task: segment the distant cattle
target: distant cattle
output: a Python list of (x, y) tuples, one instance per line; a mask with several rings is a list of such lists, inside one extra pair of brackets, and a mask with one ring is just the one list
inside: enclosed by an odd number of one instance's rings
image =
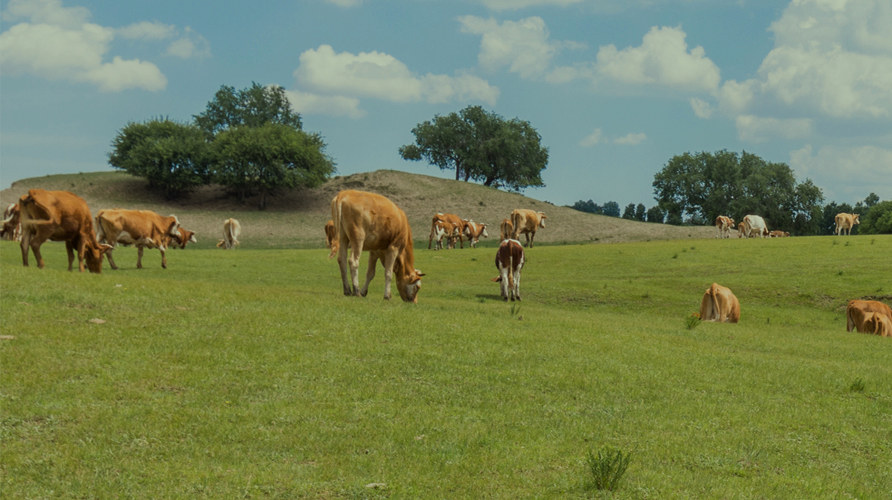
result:
[(177, 247), (181, 249), (185, 248), (187, 243), (197, 243), (197, 239), (195, 236), (195, 232), (184, 229), (182, 226), (179, 226), (177, 231), (178, 235), (174, 236), (172, 242), (175, 244), (170, 247), (172, 248)]
[(118, 266), (113, 259), (113, 249), (119, 243), (126, 245), (135, 245), (138, 251), (137, 268), (141, 269), (144, 248), (157, 248), (161, 254), (162, 259), (161, 264), (162, 268), (167, 268), (166, 251), (172, 241), (179, 237), (179, 222), (176, 216), (162, 216), (152, 211), (145, 210), (105, 209), (99, 211), (96, 217), (97, 231), (100, 241), (104, 241), (113, 247), (106, 253), (111, 268), (117, 270)]
[(789, 237), (791, 233), (787, 232), (778, 230), (774, 230), (769, 232), (769, 237), (772, 238)]
[(715, 225), (717, 230), (717, 234), (716, 238), (730, 238), (730, 232), (732, 228), (734, 228), (735, 221), (729, 217), (719, 215), (715, 220)]
[(500, 240), (512, 239), (514, 231), (514, 226), (509, 218), (504, 218), (500, 224)]
[(520, 291), (520, 287), (521, 271), (524, 264), (524, 251), (520, 242), (512, 239), (506, 239), (501, 242), (495, 258), (495, 263), (500, 275), (491, 281), (500, 282), (501, 294), (502, 298), (507, 301), (521, 300)]
[(435, 242), (434, 249), (439, 250), (444, 248), (444, 238), (445, 240), (445, 248), (454, 248), (456, 239), (458, 238), (459, 228), (449, 221), (435, 218), (432, 223), (431, 232), (431, 237)]
[(700, 312), (700, 321), (709, 321), (735, 323), (739, 322), (740, 312), (740, 305), (737, 298), (729, 288), (713, 283), (705, 292), (701, 301)]
[(329, 258), (336, 256), (338, 251), (338, 245), (337, 236), (335, 232), (335, 228), (333, 220), (328, 220), (324, 227), (324, 231), (326, 239), (326, 247), (330, 249)]
[[(449, 236), (452, 238), (458, 238), (461, 248), (463, 248), (464, 237), (465, 229), (468, 222), (457, 215), (449, 213), (443, 213), (437, 212), (432, 219), (432, 228), (431, 239), (429, 239), (429, 250), (431, 247), (431, 240), (433, 239), (434, 231), (434, 227), (438, 221), (443, 221), (451, 223), (456, 232), (455, 236)], [(450, 248), (454, 248), (454, 240), (450, 247)]]
[(522, 234), (526, 236), (526, 243), (528, 247), (532, 248), (535, 235), (538, 228), (545, 228), (545, 222), (546, 216), (544, 213), (526, 209), (515, 209), (511, 214), (511, 221), (514, 228), (512, 238), (518, 240), (518, 236)]
[(860, 214), (840, 213), (835, 216), (835, 232), (837, 236), (843, 233), (850, 236), (852, 226), (860, 224)]
[(241, 227), (239, 221), (233, 218), (229, 218), (224, 221), (223, 228), (223, 239), (218, 242), (216, 246), (226, 249), (233, 249), (239, 245), (240, 243), (238, 239), (241, 232)]
[(757, 215), (746, 215), (743, 220), (745, 237), (751, 238), (749, 237), (755, 238), (756, 237), (763, 238), (769, 234), (767, 227), (763, 218)]
[(889, 330), (885, 326), (887, 322), (892, 322), (892, 308), (886, 304), (882, 302), (871, 300), (863, 300), (855, 299), (848, 302), (846, 310), (847, 327), (847, 331), (857, 330), (858, 332), (871, 333), (875, 333), (879, 332), (881, 335)]
[[(331, 201), (332, 218), (338, 238), (338, 260), (345, 295), (367, 295), (369, 284), (374, 277), (377, 260), (381, 260), (385, 270), (385, 299), (391, 299), (391, 280), (395, 275), (400, 296), (406, 302), (417, 302), (417, 294), (420, 289), (422, 273), (414, 267), (414, 254), (411, 228), (404, 212), (386, 197), (377, 194), (352, 190), (346, 190), (338, 193)], [(358, 274), (359, 262), (363, 250), (369, 251), (369, 261), (365, 285), (360, 290)]]
[(745, 224), (742, 222), (740, 222), (737, 227), (738, 231), (738, 238), (747, 238)]
[(34, 253), (39, 268), (43, 268), (45, 264), (40, 252), (40, 246), (47, 240), (65, 242), (68, 256), (68, 268), (71, 272), (75, 251), (78, 257), (79, 269), (82, 273), (86, 267), (90, 272), (101, 273), (103, 254), (110, 248), (106, 245), (101, 245), (97, 240), (90, 211), (85, 201), (78, 196), (67, 191), (48, 191), (40, 189), (33, 189), (19, 199), (20, 219), (22, 235), (21, 244), (23, 265), (28, 266), (29, 248)]
[(3, 215), (2, 226), (0, 229), (0, 238), (12, 241), (21, 241), (20, 209), (18, 203), (11, 203), (5, 210)]
[(481, 236), (488, 238), (489, 236), (486, 230), (486, 225), (483, 223), (478, 223), (467, 219), (465, 229), (465, 235), (469, 241), (469, 245), (473, 248), (475, 248)]

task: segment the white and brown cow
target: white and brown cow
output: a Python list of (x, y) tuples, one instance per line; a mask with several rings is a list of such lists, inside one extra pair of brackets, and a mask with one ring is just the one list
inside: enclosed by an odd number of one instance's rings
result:
[(858, 332), (871, 333), (879, 333), (884, 336), (882, 332), (887, 331), (884, 325), (888, 322), (892, 322), (892, 308), (888, 305), (882, 302), (871, 300), (865, 300), (855, 299), (848, 302), (846, 310), (847, 327), (847, 331), (857, 330)]
[(241, 226), (238, 220), (233, 218), (229, 218), (224, 221), (223, 228), (223, 239), (218, 241), (217, 246), (226, 249), (233, 249), (239, 245), (240, 243), (238, 239), (241, 232)]
[(743, 220), (745, 237), (752, 238), (758, 237), (763, 238), (770, 234), (764, 220), (761, 216), (755, 215), (746, 215)]
[(11, 203), (6, 209), (3, 214), (2, 227), (0, 227), (0, 238), (12, 241), (21, 241), (22, 231), (21, 233), (20, 214), (19, 204), (15, 203)]
[[(346, 190), (338, 193), (331, 201), (332, 218), (338, 238), (338, 260), (345, 295), (366, 296), (369, 284), (374, 277), (377, 261), (381, 260), (385, 270), (385, 299), (391, 299), (391, 281), (395, 276), (400, 297), (407, 302), (417, 302), (417, 294), (421, 286), (421, 277), (425, 274), (414, 268), (414, 254), (411, 228), (404, 212), (386, 197), (373, 193), (351, 190)], [(358, 272), (362, 250), (369, 250), (369, 261), (365, 285), (360, 290)]]
[(106, 253), (111, 269), (118, 269), (112, 255), (114, 247), (119, 243), (126, 245), (135, 245), (138, 250), (137, 268), (142, 269), (142, 259), (144, 248), (158, 248), (162, 258), (161, 264), (163, 268), (167, 269), (166, 251), (172, 241), (176, 241), (180, 236), (179, 229), (180, 225), (176, 216), (162, 216), (152, 211), (146, 210), (106, 209), (99, 211), (96, 217), (97, 233), (100, 240), (105, 242), (113, 247)]
[[(463, 239), (467, 222), (457, 215), (449, 213), (442, 213), (438, 212), (432, 217), (431, 236), (429, 240), (429, 250), (431, 247), (431, 242), (433, 239), (435, 227), (438, 221), (450, 222), (457, 232), (453, 235), (450, 235), (450, 238), (458, 238), (461, 248), (463, 248), (464, 239)], [(454, 241), (450, 244), (450, 248), (454, 248)]]
[(514, 228), (513, 232), (512, 239), (518, 240), (518, 236), (522, 234), (526, 236), (526, 243), (528, 247), (532, 248), (535, 235), (538, 228), (545, 228), (545, 223), (546, 215), (542, 212), (526, 209), (516, 209), (512, 211), (510, 218)]
[(486, 224), (474, 222), (473, 220), (466, 220), (465, 235), (468, 238), (471, 248), (475, 248), (478, 243), (481, 236), (486, 238), (490, 237), (489, 236), (486, 230)]
[(197, 243), (197, 239), (194, 232), (186, 229), (179, 225), (178, 230), (178, 234), (172, 239), (171, 243), (170, 248), (177, 248), (184, 249), (188, 243)]
[(843, 233), (849, 236), (854, 225), (860, 224), (860, 214), (842, 213), (838, 213), (835, 217), (835, 232), (837, 236)]
[(449, 248), (454, 249), (455, 241), (458, 237), (459, 228), (449, 221), (437, 219), (433, 221), (431, 231), (431, 237), (435, 242), (434, 249), (439, 250), (444, 248), (444, 238), (445, 240), (445, 248)]
[(506, 301), (521, 300), (520, 291), (520, 287), (521, 271), (524, 264), (524, 251), (520, 241), (512, 239), (506, 239), (501, 242), (495, 258), (495, 263), (500, 275), (491, 281), (500, 282), (501, 296)]
[(22, 234), (21, 245), (23, 266), (28, 266), (29, 249), (34, 253), (39, 268), (43, 268), (45, 264), (40, 251), (40, 246), (47, 240), (65, 242), (68, 256), (68, 271), (72, 270), (74, 252), (78, 253), (79, 271), (84, 272), (86, 260), (86, 267), (90, 272), (101, 273), (103, 255), (111, 247), (100, 244), (97, 240), (90, 211), (85, 201), (78, 196), (67, 191), (49, 191), (41, 189), (30, 189), (28, 194), (21, 197), (18, 203), (20, 211), (20, 219)]
[(732, 218), (725, 216), (719, 215), (715, 220), (715, 224), (717, 231), (716, 238), (730, 238), (730, 231), (734, 228), (735, 222)]
[(737, 298), (729, 288), (713, 283), (705, 292), (701, 301), (700, 312), (700, 321), (709, 321), (735, 323), (739, 322), (740, 312), (740, 305)]

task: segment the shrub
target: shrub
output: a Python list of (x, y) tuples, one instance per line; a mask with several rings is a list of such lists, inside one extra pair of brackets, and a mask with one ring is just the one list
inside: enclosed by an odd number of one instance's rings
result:
[(587, 457), (587, 464), (589, 475), (589, 489), (594, 488), (600, 490), (607, 490), (614, 491), (627, 469), (631, 455), (622, 453), (622, 451), (608, 448), (600, 451), (596, 455), (590, 450)]

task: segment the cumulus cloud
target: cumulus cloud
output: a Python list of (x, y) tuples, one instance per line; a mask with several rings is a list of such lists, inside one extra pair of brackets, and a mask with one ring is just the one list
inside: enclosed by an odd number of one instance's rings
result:
[(190, 27), (186, 27), (182, 35), (178, 38), (170, 43), (165, 54), (183, 59), (192, 59), (209, 57), (211, 54), (209, 41), (199, 34), (194, 32)]
[(358, 107), (360, 102), (358, 98), (339, 96), (324, 96), (295, 90), (285, 91), (289, 101), (296, 111), (303, 114), (321, 114), (333, 116), (344, 116), (352, 118), (360, 118), (367, 114)]
[(597, 69), (601, 76), (626, 84), (666, 86), (689, 91), (713, 91), (718, 88), (720, 77), (719, 69), (705, 54), (705, 50), (700, 46), (688, 50), (685, 32), (679, 28), (663, 27), (653, 27), (643, 38), (641, 46), (618, 49), (613, 45), (602, 46), (597, 53)]
[(117, 35), (127, 39), (158, 40), (163, 40), (172, 37), (176, 32), (176, 26), (156, 22), (138, 22), (122, 28), (115, 30)]
[(749, 115), (741, 115), (736, 118), (736, 122), (739, 138), (744, 141), (757, 142), (765, 142), (776, 138), (793, 139), (802, 139), (808, 137), (812, 132), (812, 120), (802, 118), (782, 119)]
[(580, 141), (579, 145), (583, 147), (591, 147), (601, 143), (605, 142), (602, 136), (602, 131), (600, 128), (596, 128), (594, 131)]
[(301, 91), (321, 96), (366, 97), (401, 103), (422, 102), (439, 103), (453, 101), (477, 101), (493, 105), (498, 97), (500, 91), (481, 78), (471, 75), (452, 76), (437, 74), (416, 75), (402, 62), (388, 54), (376, 51), (359, 53), (337, 52), (329, 45), (322, 45), (315, 49), (309, 49), (301, 54), (299, 67), (293, 73)]
[(489, 9), (499, 11), (524, 9), (529, 7), (548, 6), (557, 6), (562, 7), (580, 3), (584, 0), (482, 0), (483, 5)]
[(630, 133), (614, 140), (614, 143), (624, 145), (636, 145), (641, 143), (645, 141), (647, 137), (645, 133)]
[(690, 105), (696, 116), (703, 119), (707, 119), (711, 117), (713, 112), (713, 109), (711, 104), (701, 99), (697, 98), (690, 98)]
[(549, 67), (557, 48), (556, 44), (549, 41), (549, 32), (542, 17), (530, 17), (516, 22), (512, 21), (499, 22), (493, 19), (484, 19), (473, 16), (464, 16), (459, 18), (463, 32), (481, 36), (480, 51), (478, 55), (479, 64), (486, 69), (495, 70), (508, 67), (510, 71), (518, 74), (523, 78), (531, 78), (543, 74)]
[[(799, 177), (811, 179), (825, 191), (825, 197), (829, 200), (854, 202), (862, 200), (871, 192), (877, 193), (882, 197), (884, 193), (892, 193), (892, 178), (889, 174), (889, 167), (892, 163), (892, 150), (871, 145), (852, 147), (826, 146), (814, 151), (810, 144), (791, 153), (790, 165)], [(836, 186), (847, 186), (843, 190)]]

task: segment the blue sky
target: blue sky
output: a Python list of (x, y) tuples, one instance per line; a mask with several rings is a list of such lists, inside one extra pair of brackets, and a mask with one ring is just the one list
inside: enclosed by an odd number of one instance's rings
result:
[(185, 122), (202, 111), (222, 84), (244, 89), (254, 82), (284, 86), (307, 131), (321, 133), (341, 175), (384, 168), (448, 177), (452, 173), (398, 157), (399, 146), (413, 142), (411, 130), (417, 123), (476, 104), (505, 117), (527, 120), (538, 130), (551, 155), (542, 187), (524, 194), (561, 205), (583, 200), (654, 205), (652, 178), (672, 156), (690, 151), (746, 150), (770, 161), (788, 163), (800, 182), (810, 178), (823, 190), (827, 201), (855, 203), (873, 192), (892, 200), (892, 2), (881, 0), (323, 0), (245, 2), (229, 0), (155, 0), (148, 2), (65, 0), (3, 0), (0, 36), (0, 187), (25, 177), (106, 170), (111, 140), (125, 124), (163, 117)]

